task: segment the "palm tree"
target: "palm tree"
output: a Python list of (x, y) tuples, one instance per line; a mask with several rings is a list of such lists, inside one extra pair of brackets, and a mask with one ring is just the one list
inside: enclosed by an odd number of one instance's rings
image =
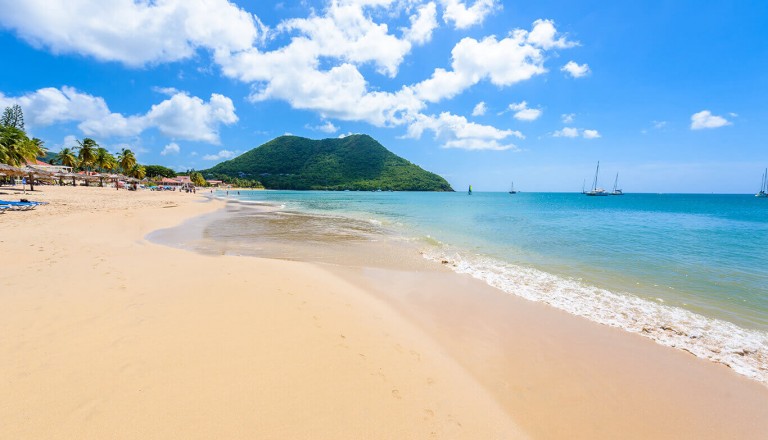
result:
[(99, 146), (93, 139), (89, 138), (84, 138), (83, 141), (77, 141), (78, 145), (78, 157), (80, 161), (80, 165), (88, 171), (90, 171), (90, 167), (94, 162), (96, 155), (96, 150)]
[(115, 163), (115, 158), (104, 148), (100, 147), (96, 150), (93, 163), (100, 172), (103, 172), (107, 170), (111, 169), (112, 163)]
[(40, 139), (35, 137), (30, 140), (30, 141), (34, 147), (32, 148), (35, 150), (36, 158), (45, 156), (47, 152), (47, 150), (44, 146), (44, 142)]
[[(78, 164), (78, 160), (73, 150), (66, 147), (61, 149), (59, 153), (56, 155), (55, 159), (64, 166), (71, 167), (72, 171), (76, 168)], [(73, 176), (73, 187), (75, 184), (75, 179)], [(60, 183), (62, 183), (62, 179), (60, 179)]]
[[(4, 125), (0, 131), (0, 162), (6, 163), (13, 166), (20, 167), (24, 166), (28, 162), (35, 161), (37, 157), (46, 153), (42, 145), (42, 141), (38, 139), (29, 139), (23, 131), (17, 128)], [(32, 190), (34, 190), (34, 178), (30, 172), (29, 181)]]
[(136, 164), (131, 170), (130, 175), (130, 176), (140, 180), (144, 178), (146, 175), (146, 170), (144, 166)]
[[(96, 150), (94, 160), (94, 165), (98, 168), (100, 172), (104, 172), (113, 169), (116, 165), (116, 161), (113, 155), (109, 153), (106, 149), (101, 147)], [(103, 178), (100, 178), (100, 186), (104, 187), (103, 186)]]
[(57, 154), (56, 159), (60, 163), (65, 166), (71, 167), (73, 170), (78, 164), (78, 160), (73, 150), (65, 147)]
[(134, 153), (129, 149), (123, 148), (118, 155), (118, 163), (123, 172), (124, 172), (127, 176), (137, 163)]
[(3, 126), (0, 130), (0, 162), (8, 164), (12, 166), (22, 166), (26, 161), (30, 153), (26, 151), (29, 146), (29, 140), (24, 132), (17, 128), (10, 126)]

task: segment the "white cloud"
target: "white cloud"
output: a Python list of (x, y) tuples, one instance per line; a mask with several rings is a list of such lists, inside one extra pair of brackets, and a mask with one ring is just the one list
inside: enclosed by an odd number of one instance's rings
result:
[(652, 121), (653, 128), (656, 129), (660, 129), (666, 126), (668, 122), (664, 121)]
[(160, 154), (163, 156), (165, 156), (169, 154), (177, 154), (180, 152), (180, 148), (178, 144), (174, 143), (169, 143), (171, 144), (166, 145)]
[(720, 116), (713, 115), (709, 110), (703, 110), (703, 111), (696, 113), (691, 116), (691, 124), (690, 128), (693, 130), (717, 128), (733, 124), (731, 122)]
[(579, 136), (579, 130), (576, 128), (569, 127), (565, 127), (562, 129), (554, 132), (553, 135), (555, 137), (559, 137), (574, 138)]
[[(115, 0), (107, 4), (94, 0), (31, 0), (0, 8), (0, 23), (31, 43), (58, 53), (75, 53), (134, 66), (174, 61), (194, 56), (199, 49), (209, 51), (225, 76), (250, 84), (252, 102), (274, 99), (286, 101), (294, 108), (314, 111), (323, 119), (366, 122), (381, 127), (418, 126), (427, 118), (436, 119), (444, 146), (467, 148), (513, 148), (502, 140), (518, 132), (453, 120), (423, 115), (428, 104), (451, 98), (484, 80), (503, 88), (546, 73), (547, 51), (570, 48), (578, 44), (558, 33), (552, 20), (535, 20), (530, 30), (516, 29), (504, 37), (464, 38), (453, 46), (449, 68), (436, 68), (427, 80), (386, 91), (374, 90), (361, 72), (370, 65), (380, 74), (395, 78), (402, 63), (415, 45), (428, 43), (438, 25), (437, 15), (459, 30), (480, 24), (503, 4), (496, 0), (327, 0), (321, 10), (312, 9), (308, 17), (286, 19), (269, 29), (258, 18), (228, 0), (163, 0), (149, 1)], [(153, 127), (170, 138), (219, 143), (219, 127), (237, 122), (233, 100), (215, 93), (208, 102), (166, 86), (153, 89), (169, 98), (153, 106), (146, 114), (127, 115), (111, 112), (102, 98), (77, 92), (69, 98), (62, 90), (52, 89), (56, 95), (39, 107), (39, 121), (76, 122), (84, 133), (103, 136), (133, 136)], [(520, 120), (534, 120), (542, 114), (540, 109), (526, 109), (515, 115)], [(460, 135), (481, 128), (495, 134), (491, 137)], [(404, 28), (387, 24), (398, 19), (409, 24)], [(329, 123), (316, 128), (336, 132), (338, 128)], [(264, 49), (267, 40), (277, 47)], [(78, 106), (66, 101), (78, 100)]]
[[(411, 49), (411, 41), (398, 38), (388, 33), (388, 25), (374, 22), (364, 10), (364, 6), (375, 7), (387, 6), (390, 2), (340, 1), (331, 1), (324, 15), (292, 19), (283, 22), (275, 29), (279, 32), (299, 32), (302, 36), (294, 38), (288, 48), (294, 46), (291, 52), (299, 50), (301, 58), (315, 60), (321, 57), (331, 57), (357, 65), (371, 62), (375, 64), (380, 72), (394, 77), (405, 56)], [(417, 26), (421, 26), (412, 37), (417, 38), (426, 38), (424, 24), (417, 19)], [(280, 54), (279, 49), (274, 55)]]
[(416, 44), (423, 44), (431, 40), (432, 33), (438, 26), (436, 15), (437, 15), (435, 2), (431, 2), (419, 7), (416, 14), (410, 16), (411, 27), (404, 30), (404, 38), (409, 41)]
[(485, 114), (487, 110), (487, 107), (485, 103), (486, 102), (480, 101), (474, 108), (472, 112), (472, 116), (481, 116)]
[(204, 155), (203, 160), (211, 161), (220, 160), (226, 160), (235, 157), (236, 153), (232, 151), (226, 150), (221, 150), (215, 154)]
[(336, 132), (340, 129), (334, 125), (329, 121), (324, 122), (326, 123), (320, 125), (312, 126), (307, 125), (306, 128), (308, 128), (312, 130), (319, 131), (327, 133), (334, 133)]
[(702, 111), (695, 113), (691, 116), (691, 130), (701, 130), (705, 128), (717, 128), (732, 124), (728, 120), (721, 116), (714, 115), (708, 110), (702, 110)]
[(555, 27), (555, 23), (551, 20), (539, 19), (534, 22), (532, 31), (528, 34), (527, 39), (528, 43), (542, 48), (546, 50), (555, 49), (564, 49), (573, 47), (578, 45), (580, 43), (573, 41), (568, 41), (565, 36), (557, 38), (558, 33)]
[(264, 38), (265, 28), (254, 16), (227, 0), (169, 0), (155, 1), (113, 0), (106, 2), (99, 0), (27, 0), (15, 3), (8, 0), (0, 0), (0, 25), (15, 30), (19, 36), (33, 45), (46, 47), (55, 53), (76, 53), (106, 61), (117, 61), (130, 66), (142, 66), (148, 63), (169, 62), (191, 57), (199, 47), (214, 50), (244, 50)]
[[(333, 3), (323, 16), (315, 16), (305, 20), (292, 20), (277, 27), (278, 31), (292, 30), (301, 33), (284, 47), (265, 53), (255, 48), (235, 53), (220, 51), (216, 53), (216, 59), (225, 75), (254, 85), (250, 99), (255, 102), (271, 99), (279, 99), (290, 103), (294, 108), (315, 111), (322, 117), (343, 120), (365, 121), (377, 126), (397, 126), (409, 123), (426, 108), (426, 102), (435, 102), (452, 97), (485, 78), (500, 86), (511, 85), (545, 72), (543, 50), (527, 42), (528, 31), (516, 30), (511, 37), (500, 40), (490, 37), (480, 41), (470, 38), (462, 39), (452, 50), (452, 71), (436, 69), (431, 78), (415, 85), (403, 86), (397, 92), (370, 91), (368, 83), (356, 66), (362, 63), (372, 62), (387, 74), (395, 73), (402, 57), (410, 48), (410, 43), (384, 36), (386, 26), (378, 26), (362, 13), (360, 4)], [(340, 62), (322, 71), (319, 67), (321, 56), (323, 61), (335, 59)], [(346, 11), (352, 24), (342, 28), (342, 11)]]
[(152, 88), (152, 90), (158, 93), (165, 95), (172, 96), (180, 92), (179, 90), (173, 87), (159, 87), (157, 86)]
[(572, 113), (568, 114), (563, 114), (561, 115), (561, 119), (564, 124), (570, 124), (574, 122), (576, 114)]
[(487, 16), (502, 6), (494, 0), (476, 0), (469, 8), (465, 2), (458, 0), (440, 0), (444, 10), (443, 15), (443, 20), (447, 23), (452, 22), (457, 29), (465, 29), (478, 24), (482, 23)]
[(180, 92), (152, 107), (146, 114), (125, 116), (111, 111), (103, 98), (80, 92), (71, 87), (64, 86), (60, 89), (52, 88), (45, 88), (14, 98), (0, 94), (0, 107), (18, 103), (22, 108), (30, 126), (47, 126), (59, 123), (78, 122), (78, 127), (86, 136), (135, 136), (150, 128), (155, 128), (165, 135), (181, 139), (219, 143), (218, 128), (221, 124), (229, 125), (238, 121), (231, 98), (213, 93), (208, 103), (197, 97), (193, 97)]
[[(538, 31), (542, 26), (549, 28), (553, 26), (551, 21), (537, 20), (530, 32), (517, 28), (506, 38), (499, 40), (492, 36), (479, 41), (472, 38), (465, 38), (455, 45), (452, 51), (452, 72), (438, 67), (431, 77), (411, 87), (419, 99), (430, 102), (438, 102), (444, 99), (453, 97), (486, 78), (496, 86), (508, 86), (547, 72), (544, 66), (544, 47), (529, 41), (529, 37)], [(570, 45), (563, 37), (555, 41), (562, 41), (561, 45)]]
[(406, 137), (419, 139), (426, 130), (434, 132), (435, 139), (440, 140), (444, 148), (459, 148), (471, 150), (505, 150), (510, 149), (517, 150), (516, 145), (509, 143), (501, 143), (511, 136), (521, 139), (525, 138), (519, 131), (498, 129), (492, 126), (469, 122), (465, 117), (443, 112), (438, 117), (419, 114), (408, 128)]
[(586, 63), (580, 65), (574, 61), (570, 61), (562, 67), (561, 71), (568, 73), (571, 77), (576, 78), (580, 78), (585, 76), (590, 73), (589, 67)]
[(596, 130), (592, 129), (586, 129), (582, 130), (578, 128), (569, 127), (565, 127), (560, 130), (556, 131), (552, 134), (553, 137), (557, 137), (574, 138), (581, 136), (585, 139), (596, 139), (601, 137), (600, 133)]
[(537, 119), (542, 115), (543, 111), (539, 109), (533, 109), (528, 107), (526, 101), (522, 101), (521, 103), (514, 103), (509, 105), (509, 109), (515, 112), (514, 118), (523, 121), (533, 121)]
[(171, 137), (197, 141), (202, 141), (215, 144), (219, 143), (218, 127), (222, 124), (231, 125), (238, 121), (232, 99), (219, 94), (212, 94), (210, 99), (207, 103), (200, 98), (180, 93), (152, 107), (144, 117), (148, 124), (155, 127), (162, 133)]

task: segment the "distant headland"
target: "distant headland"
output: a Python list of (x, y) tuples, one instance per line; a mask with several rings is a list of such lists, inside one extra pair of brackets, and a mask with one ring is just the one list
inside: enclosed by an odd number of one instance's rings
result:
[(206, 179), (216, 179), (226, 177), (258, 180), (268, 189), (317, 190), (416, 191), (454, 191), (445, 179), (414, 164), (392, 153), (369, 135), (360, 134), (337, 138), (316, 140), (295, 136), (280, 136), (233, 159), (220, 163), (209, 169), (201, 171)]

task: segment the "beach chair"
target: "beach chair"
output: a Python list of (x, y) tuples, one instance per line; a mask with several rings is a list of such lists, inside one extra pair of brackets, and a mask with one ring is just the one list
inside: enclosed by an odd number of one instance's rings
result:
[(0, 206), (4, 206), (7, 210), (14, 211), (25, 211), (34, 209), (38, 205), (33, 203), (23, 202), (16, 202), (0, 201)]
[(23, 198), (18, 201), (19, 202), (11, 201), (0, 200), (0, 204), (17, 204), (19, 203), (37, 205), (46, 205), (49, 203), (47, 202), (43, 202), (31, 201)]

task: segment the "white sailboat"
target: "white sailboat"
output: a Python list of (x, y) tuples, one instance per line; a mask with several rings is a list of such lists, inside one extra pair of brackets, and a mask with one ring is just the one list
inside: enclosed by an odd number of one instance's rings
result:
[(599, 171), (599, 161), (598, 161), (595, 175), (592, 188), (591, 190), (584, 193), (585, 195), (590, 196), (607, 196), (608, 194), (603, 188), (599, 188), (597, 187), (597, 183)]
[(609, 195), (615, 196), (620, 195), (624, 195), (623, 191), (622, 190), (617, 188), (618, 177), (618, 173), (617, 172), (614, 184), (613, 190)]
[(768, 167), (764, 172), (763, 176), (762, 177), (761, 187), (759, 192), (755, 194), (755, 196), (760, 198), (764, 198), (768, 197)]

